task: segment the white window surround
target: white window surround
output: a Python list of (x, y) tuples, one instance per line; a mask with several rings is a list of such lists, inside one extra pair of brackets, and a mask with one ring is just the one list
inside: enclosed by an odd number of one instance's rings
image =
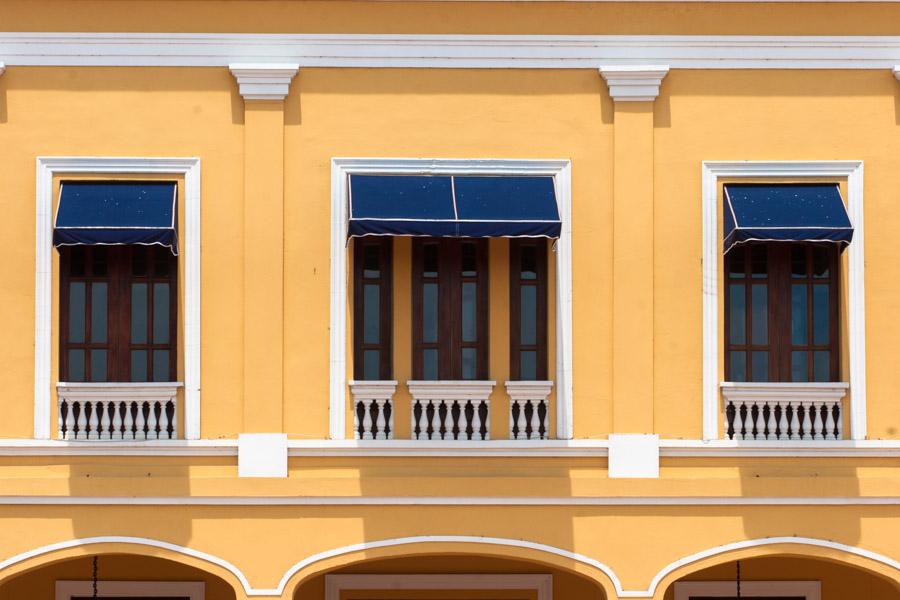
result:
[[(201, 582), (172, 582), (150, 581), (104, 581), (97, 581), (98, 598), (111, 597), (146, 598), (157, 597), (188, 598), (192, 600), (205, 600), (205, 584)], [(70, 600), (74, 597), (90, 597), (93, 592), (93, 581), (82, 581), (62, 580), (56, 582), (55, 593), (55, 600)]]
[(181, 278), (183, 301), (183, 342), (181, 346), (184, 359), (184, 437), (189, 440), (200, 439), (200, 158), (134, 157), (38, 157), (36, 161), (36, 246), (34, 438), (42, 440), (50, 439), (53, 415), (51, 369), (53, 275), (52, 271), (53, 193), (54, 175), (63, 174), (104, 175), (109, 174), (163, 174), (184, 177), (183, 203), (185, 219), (180, 237), (184, 256), (184, 271)]
[(720, 179), (830, 177), (847, 179), (847, 209), (854, 231), (853, 241), (847, 249), (848, 263), (847, 301), (850, 405), (850, 439), (863, 440), (867, 437), (866, 408), (864, 255), (863, 182), (863, 161), (703, 161), (702, 166), (702, 238), (703, 355), (702, 398), (702, 427), (704, 440), (719, 439), (719, 391), (720, 383), (719, 354), (720, 343), (718, 327), (719, 307), (719, 279), (721, 255), (721, 233), (719, 225), (719, 198), (718, 191)]
[(330, 333), (330, 439), (345, 440), (347, 395), (346, 361), (347, 349), (347, 278), (348, 176), (355, 173), (380, 174), (506, 175), (553, 176), (562, 224), (561, 236), (556, 242), (556, 373), (557, 396), (556, 401), (556, 438), (571, 439), (573, 435), (572, 408), (572, 355), (571, 236), (572, 229), (571, 208), (571, 164), (570, 160), (494, 159), (360, 158), (333, 158), (332, 162), (331, 209), (331, 278)]
[[(817, 581), (741, 581), (741, 595), (757, 597), (800, 597), (806, 600), (821, 600), (821, 583)], [(698, 581), (694, 582), (675, 582), (674, 600), (691, 600), (695, 597), (713, 597), (734, 598), (736, 591), (737, 583), (733, 581)]]
[(340, 574), (326, 575), (325, 588), (325, 600), (340, 600), (342, 590), (362, 590), (366, 591), (381, 590), (410, 590), (414, 591), (437, 590), (459, 591), (464, 590), (533, 590), (537, 592), (537, 600), (552, 600), (553, 590), (553, 577), (549, 574), (385, 574)]

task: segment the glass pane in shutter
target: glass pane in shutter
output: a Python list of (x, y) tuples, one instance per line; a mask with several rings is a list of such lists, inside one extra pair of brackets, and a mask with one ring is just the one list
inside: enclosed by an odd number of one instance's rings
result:
[(428, 343), (433, 343), (437, 341), (438, 333), (438, 284), (434, 283), (427, 283), (423, 285), (423, 342)]
[(73, 382), (83, 382), (85, 379), (85, 351), (80, 349), (70, 349), (68, 352), (68, 381)]
[(523, 345), (531, 345), (536, 343), (537, 317), (537, 287), (533, 285), (523, 285), (520, 289), (520, 343)]
[(791, 354), (791, 373), (793, 382), (807, 382), (809, 377), (808, 372), (808, 352), (804, 351), (793, 351)]
[(537, 378), (536, 368), (537, 364), (537, 353), (534, 351), (520, 351), (520, 380), (536, 380)]
[(751, 286), (752, 320), (752, 344), (768, 344), (768, 286), (763, 284), (755, 284)]
[(365, 380), (376, 380), (380, 379), (380, 350), (364, 350), (363, 355), (363, 375)]
[(107, 351), (95, 349), (91, 351), (91, 381), (96, 382), (105, 382), (107, 379)]
[(520, 278), (524, 280), (537, 280), (537, 246), (524, 245), (520, 247), (521, 265)]
[(830, 351), (815, 351), (813, 354), (813, 379), (817, 382), (826, 382), (831, 381), (830, 356)]
[(462, 295), (461, 299), (462, 303), (462, 342), (473, 342), (477, 340), (477, 321), (476, 317), (477, 301), (477, 285), (473, 282), (466, 282), (462, 284)]
[(829, 306), (829, 286), (824, 284), (817, 284), (813, 286), (813, 344), (829, 344), (829, 320), (830, 315)]
[(808, 320), (807, 297), (807, 288), (806, 284), (795, 284), (791, 286), (791, 320), (792, 344), (797, 345), (806, 345), (808, 342)]
[(170, 323), (169, 316), (170, 298), (169, 293), (170, 291), (168, 283), (153, 283), (153, 342), (157, 344), (165, 344), (169, 343), (169, 337)]
[(751, 355), (752, 367), (752, 381), (757, 382), (766, 382), (769, 380), (768, 371), (768, 352), (764, 351), (753, 351)]
[(731, 381), (739, 382), (743, 382), (747, 380), (746, 363), (746, 352), (742, 351), (732, 351), (730, 354), (730, 363), (729, 368)]
[(131, 382), (144, 382), (148, 381), (147, 362), (147, 350), (131, 350)]
[(376, 284), (365, 284), (364, 286), (363, 313), (364, 311), (363, 338), (365, 343), (377, 344), (380, 340), (380, 285)]
[(474, 348), (462, 348), (462, 378), (468, 380), (475, 379), (477, 370), (476, 371), (477, 361), (477, 350)]
[(133, 283), (131, 291), (131, 344), (143, 344), (147, 343), (148, 310), (148, 300), (147, 296), (148, 288), (147, 284), (143, 283)]
[(95, 282), (91, 284), (91, 341), (94, 343), (105, 343), (107, 340), (107, 283), (103, 282)]
[(169, 350), (153, 350), (153, 381), (159, 382), (172, 381), (169, 372)]
[(380, 248), (375, 245), (365, 245), (363, 253), (363, 278), (374, 278), (376, 279), (380, 277)]
[(71, 282), (69, 289), (69, 343), (83, 343), (85, 339), (86, 285), (84, 282)]
[(746, 324), (745, 301), (745, 286), (742, 284), (730, 284), (730, 308), (729, 312), (730, 340), (730, 344), (742, 344), (746, 343)]
[(423, 352), (423, 380), (436, 380), (439, 378), (438, 373), (439, 373), (438, 366), (438, 349), (425, 349)]

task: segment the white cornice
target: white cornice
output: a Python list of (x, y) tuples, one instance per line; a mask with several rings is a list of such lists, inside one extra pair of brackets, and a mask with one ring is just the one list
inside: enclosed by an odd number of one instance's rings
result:
[(252, 65), (320, 67), (502, 68), (607, 68), (624, 65), (666, 65), (674, 69), (894, 69), (900, 62), (900, 36), (754, 36), (570, 35), (271, 34), (0, 32), (0, 60), (11, 66), (166, 66), (229, 67), (237, 59)]
[(239, 91), (244, 100), (283, 100), (289, 92), (290, 82), (299, 70), (299, 64), (234, 63), (229, 65), (230, 70), (239, 84)]
[(621, 65), (617, 66), (605, 66), (598, 69), (608, 85), (610, 96), (616, 101), (653, 101), (658, 97), (660, 85), (670, 68), (666, 65)]

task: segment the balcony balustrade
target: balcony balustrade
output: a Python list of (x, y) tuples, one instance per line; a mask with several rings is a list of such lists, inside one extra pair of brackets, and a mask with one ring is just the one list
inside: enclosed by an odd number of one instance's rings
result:
[(848, 385), (844, 383), (722, 383), (725, 417), (725, 434), (727, 438), (738, 440), (806, 441), (843, 439), (843, 401)]
[(66, 383), (57, 385), (58, 399), (58, 438), (62, 440), (126, 441), (131, 440), (162, 440), (179, 438), (177, 389), (181, 384), (169, 383), (146, 383), (134, 384), (112, 383)]

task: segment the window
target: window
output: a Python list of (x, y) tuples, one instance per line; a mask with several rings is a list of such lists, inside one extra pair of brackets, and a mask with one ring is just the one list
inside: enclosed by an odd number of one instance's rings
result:
[(354, 377), (358, 380), (389, 380), (392, 376), (392, 238), (388, 237), (357, 238), (354, 243)]
[[(205, 584), (201, 582), (138, 581), (110, 581), (102, 580), (97, 582), (97, 597), (107, 600), (204, 600), (205, 594)], [(93, 583), (89, 581), (69, 581), (64, 580), (56, 582), (55, 600), (87, 600), (94, 597), (93, 592)]]
[(157, 246), (129, 245), (64, 246), (60, 248), (60, 379), (69, 382), (123, 382), (172, 381), (176, 379), (177, 293), (177, 259), (168, 248)]
[(488, 379), (487, 291), (487, 239), (415, 238), (413, 242), (413, 378), (423, 380)]
[[(742, 581), (741, 586), (741, 597), (745, 600), (821, 600), (821, 582), (817, 581)], [(736, 600), (736, 581), (691, 581), (689, 582), (675, 582), (674, 587), (674, 600)]]
[(510, 243), (510, 380), (547, 380), (547, 256), (546, 241), (542, 239), (512, 239)]
[(751, 243), (735, 247), (726, 256), (725, 312), (726, 379), (730, 381), (779, 382), (834, 382), (840, 379), (839, 310), (838, 306), (839, 274), (838, 248), (836, 244), (817, 243)]

